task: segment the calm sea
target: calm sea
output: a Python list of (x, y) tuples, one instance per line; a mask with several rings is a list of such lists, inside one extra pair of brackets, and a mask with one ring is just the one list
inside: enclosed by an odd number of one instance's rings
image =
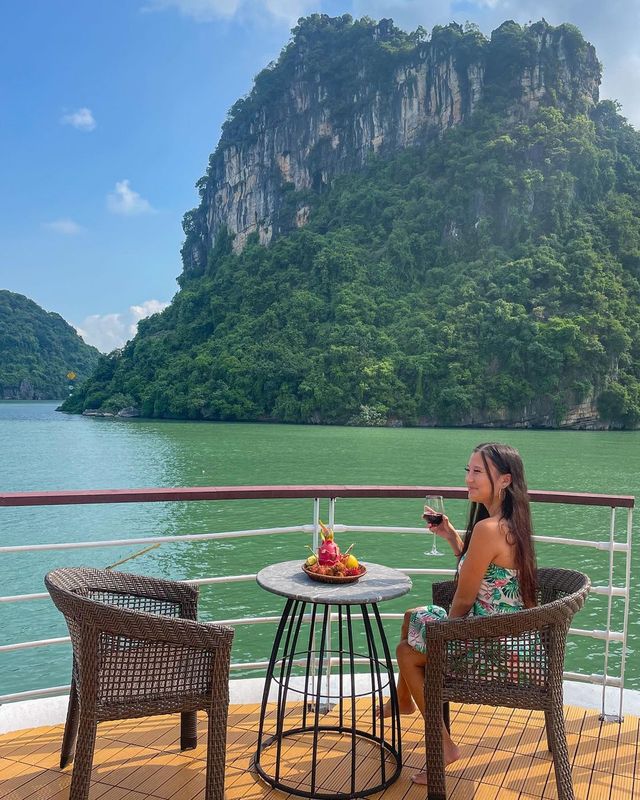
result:
[[(640, 432), (626, 433), (432, 429), (385, 429), (94, 419), (58, 414), (53, 403), (0, 403), (0, 486), (3, 491), (27, 491), (249, 484), (421, 484), (461, 486), (470, 449), (481, 441), (499, 440), (516, 446), (524, 458), (530, 488), (635, 495), (640, 483)], [(311, 523), (312, 501), (229, 501), (214, 503), (147, 504), (0, 509), (0, 540), (2, 544), (52, 543), (219, 531)], [(178, 545), (169, 543), (129, 561), (121, 569), (179, 578), (250, 573), (271, 562), (305, 557), (305, 534)], [(43, 575), (55, 566), (85, 564), (106, 567), (141, 550), (141, 545), (3, 555), (0, 561), (1, 595), (43, 592)], [(70, 662), (67, 644), (3, 653), (0, 671), (0, 694), (68, 683)], [(342, 535), (342, 547), (355, 542), (355, 551), (361, 558), (400, 567), (455, 567), (453, 556), (437, 559), (424, 556), (431, 542), (423, 535), (359, 533)], [(16, 604), (0, 603), (0, 644), (66, 635), (65, 623), (47, 599)], [(252, 584), (241, 583), (202, 589), (201, 615), (208, 620), (279, 613), (283, 602)], [(609, 528), (609, 510), (533, 504), (536, 533), (606, 540)], [(422, 507), (417, 501), (338, 501), (336, 521), (347, 524), (417, 526)], [(538, 546), (539, 564), (579, 568), (590, 575), (594, 584), (607, 582), (609, 556), (603, 551), (555, 545)], [(237, 628), (233, 661), (267, 659), (274, 632), (270, 624)], [(568, 644), (567, 669), (594, 674), (603, 670), (603, 642), (572, 635)], [(634, 576), (625, 685), (640, 690), (640, 581)], [(584, 629), (601, 628), (606, 620), (607, 599), (593, 595), (573, 624)], [(431, 578), (417, 577), (411, 596), (385, 604), (384, 611), (397, 611), (429, 601)], [(464, 527), (466, 503), (450, 501), (446, 509), (456, 526)], [(617, 539), (624, 540), (626, 513), (617, 512)], [(613, 621), (621, 626), (621, 600), (613, 599)], [(615, 581), (624, 580), (624, 560), (616, 558)], [(613, 668), (619, 662), (620, 644), (610, 645)], [(389, 638), (395, 641), (398, 622), (388, 621)]]

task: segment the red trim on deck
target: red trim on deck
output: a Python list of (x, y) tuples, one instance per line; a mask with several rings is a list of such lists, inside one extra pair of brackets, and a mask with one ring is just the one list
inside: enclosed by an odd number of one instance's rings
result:
[[(268, 485), (264, 486), (233, 486), (165, 488), (114, 489), (70, 491), (0, 493), (0, 507), (147, 502), (206, 501), (253, 499), (331, 498), (419, 498), (429, 495), (440, 495), (449, 499), (467, 499), (467, 490), (462, 487), (404, 486), (372, 485)], [(529, 491), (531, 502), (555, 503), (626, 508), (634, 508), (635, 498), (631, 496), (543, 491)]]

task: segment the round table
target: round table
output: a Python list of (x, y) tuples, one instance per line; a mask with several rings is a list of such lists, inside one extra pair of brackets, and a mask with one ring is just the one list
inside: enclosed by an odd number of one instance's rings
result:
[[(257, 573), (257, 583), (266, 590), (285, 597), (286, 601), (276, 634), (266, 675), (260, 715), (257, 748), (253, 763), (261, 777), (275, 788), (298, 796), (328, 800), (365, 796), (384, 790), (399, 776), (402, 767), (399, 711), (391, 657), (377, 604), (407, 594), (412, 587), (411, 580), (400, 571), (377, 564), (366, 563), (367, 573), (354, 584), (333, 584), (314, 581), (303, 572), (301, 560), (273, 564)], [(356, 662), (364, 662), (368, 668), (368, 687), (362, 691), (356, 684)], [(378, 710), (383, 706), (383, 690), (389, 687), (390, 717), (378, 719)], [(371, 703), (364, 715), (356, 705), (357, 697), (370, 697)], [(360, 636), (353, 623), (362, 619)], [(294, 677), (294, 666), (301, 668), (302, 674)], [(310, 748), (310, 760), (300, 755)], [(358, 639), (364, 643), (358, 653)]]

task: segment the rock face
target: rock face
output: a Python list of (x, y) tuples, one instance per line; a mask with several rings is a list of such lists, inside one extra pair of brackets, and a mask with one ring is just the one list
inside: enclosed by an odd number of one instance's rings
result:
[[(454, 25), (435, 29), (428, 41), (420, 34), (402, 34), (389, 19), (376, 23), (315, 15), (301, 22), (277, 63), (258, 75), (252, 95), (234, 105), (205, 177), (198, 182), (202, 204), (185, 216), (184, 229), (187, 236), (182, 252), (185, 275), (201, 273), (222, 231), (233, 236), (233, 250), (241, 251), (249, 235), (256, 233), (263, 244), (308, 220), (309, 208), (298, 193), (323, 191), (338, 176), (360, 169), (371, 156), (382, 155), (424, 143), (466, 120), (480, 104), (488, 87), (508, 90), (511, 100), (504, 112), (508, 120), (523, 118), (547, 100), (573, 111), (586, 111), (597, 102), (601, 70), (594, 51), (571, 26), (552, 27), (542, 20), (524, 31), (512, 22), (503, 23), (487, 41), (478, 31)], [(357, 28), (358, 48), (349, 46)]]
[[(552, 402), (545, 398), (540, 398), (529, 407), (524, 407), (520, 413), (504, 409), (498, 412), (486, 413), (476, 412), (460, 422), (462, 426), (477, 428), (561, 429), (568, 430), (610, 430), (613, 426), (600, 418), (593, 398), (575, 405), (559, 418), (555, 415)], [(433, 427), (437, 426), (437, 421), (422, 418), (419, 424), (424, 427)]]
[(137, 407), (129, 406), (124, 408), (119, 411), (117, 416), (123, 418), (136, 418), (141, 416), (140, 411)]
[(1, 399), (8, 400), (38, 400), (49, 399), (46, 393), (41, 392), (35, 389), (30, 381), (26, 379), (22, 379), (17, 384), (10, 386), (3, 386)]

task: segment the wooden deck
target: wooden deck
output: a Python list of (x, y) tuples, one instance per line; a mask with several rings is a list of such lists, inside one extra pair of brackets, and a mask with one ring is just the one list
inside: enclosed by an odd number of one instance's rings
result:
[[(463, 757), (447, 770), (450, 800), (551, 800), (557, 796), (551, 758), (546, 748), (542, 713), (477, 706), (452, 706), (452, 728), (455, 739), (461, 744)], [(199, 748), (181, 754), (178, 743), (178, 717), (156, 717), (99, 725), (90, 800), (189, 800), (203, 797), (206, 732), (202, 719)], [(640, 800), (639, 719), (627, 716), (622, 724), (600, 723), (596, 711), (567, 706), (566, 713), (569, 749), (573, 760), (573, 780), (577, 800)], [(0, 736), (0, 796), (5, 800), (68, 800), (71, 769), (58, 770), (62, 725), (21, 731)], [(251, 767), (256, 738), (258, 705), (243, 705), (230, 707), (227, 747), (227, 776), (226, 797), (230, 800), (280, 800), (291, 797), (262, 784)], [(403, 718), (403, 773), (386, 792), (373, 796), (387, 800), (421, 800), (426, 797), (425, 787), (412, 784), (408, 778), (422, 767), (424, 754), (422, 720), (417, 716)], [(323, 764), (336, 791), (340, 791), (348, 767), (338, 735)], [(303, 776), (306, 744), (292, 742), (284, 754), (286, 768)]]

